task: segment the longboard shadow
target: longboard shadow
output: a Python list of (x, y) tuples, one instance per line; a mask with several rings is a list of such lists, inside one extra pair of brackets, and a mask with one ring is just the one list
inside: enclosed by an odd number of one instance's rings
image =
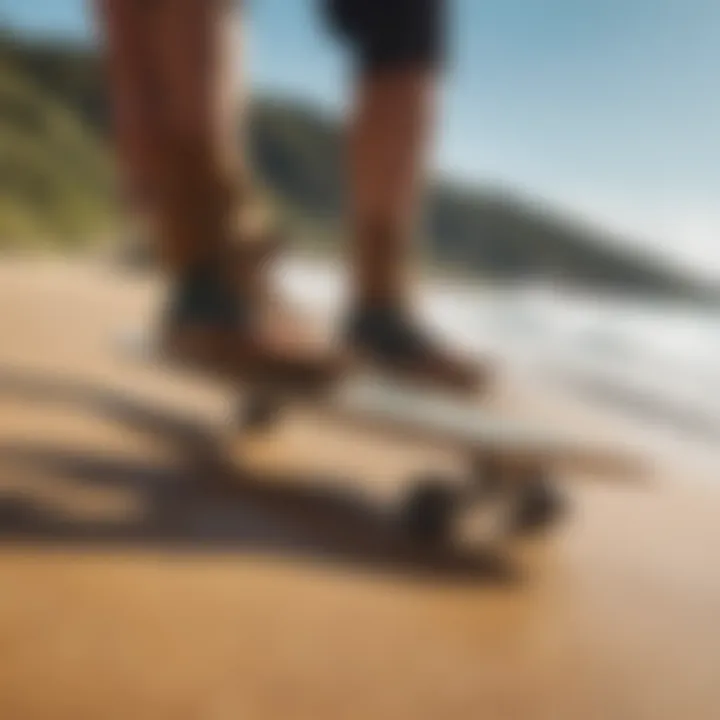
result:
[(141, 512), (119, 520), (75, 518), (35, 502), (31, 494), (0, 493), (0, 544), (20, 542), (58, 546), (100, 546), (180, 552), (268, 554), (294, 560), (329, 563), (340, 566), (460, 582), (506, 582), (518, 579), (510, 562), (496, 552), (421, 549), (409, 542), (394, 522), (388, 522), (386, 510), (335, 478), (260, 475), (228, 466), (213, 450), (214, 446), (202, 424), (180, 419), (140, 400), (104, 387), (23, 373), (0, 371), (0, 396), (10, 393), (27, 401), (76, 405), (137, 431), (150, 433), (177, 448), (177, 462), (160, 465), (81, 449), (70, 450), (45, 443), (0, 444), (0, 472), (60, 479), (77, 487), (110, 487), (131, 493), (140, 503)]

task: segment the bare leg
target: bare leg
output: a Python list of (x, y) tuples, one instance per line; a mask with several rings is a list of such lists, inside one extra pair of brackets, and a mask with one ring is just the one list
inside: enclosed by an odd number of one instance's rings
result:
[(158, 169), (161, 165), (161, 143), (164, 138), (158, 84), (153, 61), (153, 16), (140, 0), (97, 0), (96, 5), (98, 23), (104, 32), (108, 76), (110, 83), (110, 98), (113, 114), (114, 133), (122, 188), (122, 198), (131, 214), (155, 221), (152, 234), (160, 237), (160, 244), (164, 246), (169, 237), (162, 227), (158, 227), (157, 203), (159, 190)]
[(264, 315), (254, 297), (261, 264), (244, 261), (244, 256), (258, 253), (238, 253), (233, 245), (239, 230), (234, 205), (238, 195), (242, 195), (247, 170), (238, 140), (233, 86), (232, 27), (228, 0), (100, 0), (101, 17), (107, 28), (112, 90), (116, 112), (118, 145), (128, 184), (144, 197), (154, 219), (158, 240), (175, 286), (166, 320), (167, 348), (202, 363), (219, 364), (229, 372), (260, 373), (311, 380), (320, 379), (337, 366), (336, 358), (298, 337), (285, 337), (273, 328), (264, 327)]
[(435, 73), (420, 69), (401, 69), (393, 71), (364, 76), (359, 85), (357, 107), (351, 134), (350, 163), (352, 200), (351, 219), (354, 235), (355, 289), (358, 303), (364, 305), (405, 304), (408, 300), (408, 279), (418, 207), (423, 186), (424, 159), (432, 117), (435, 86)]
[(257, 239), (265, 229), (257, 220), (256, 204), (250, 201), (250, 173), (243, 141), (243, 102), (240, 72), (240, 22), (228, 2), (220, 0), (98, 0), (99, 16), (106, 35), (117, 143), (128, 197), (148, 210), (154, 219), (164, 257), (171, 269), (177, 270), (215, 252), (215, 245), (229, 239)]
[(434, 119), (435, 94), (441, 59), (445, 0), (330, 0), (329, 8), (336, 25), (357, 53), (359, 76), (355, 111), (350, 130), (350, 176), (355, 306), (348, 330), (351, 343), (367, 359), (438, 384), (466, 389), (476, 387), (479, 377), (474, 364), (426, 333), (414, 316), (411, 297), (415, 225), (425, 182), (425, 156)]
[(229, 3), (216, 0), (155, 0), (158, 31), (155, 40), (155, 65), (164, 94), (163, 103), (164, 129), (167, 151), (163, 166), (166, 207), (163, 212), (173, 220), (176, 257), (181, 267), (215, 260), (230, 242), (233, 191), (237, 188), (242, 160), (234, 126), (238, 116), (235, 110), (231, 79), (232, 57), (231, 49)]

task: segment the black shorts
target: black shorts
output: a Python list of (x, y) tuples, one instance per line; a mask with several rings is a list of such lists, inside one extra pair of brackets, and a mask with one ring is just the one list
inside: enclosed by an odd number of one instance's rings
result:
[(444, 59), (445, 31), (447, 0), (322, 0), (332, 27), (357, 53), (363, 69), (370, 72), (404, 65), (434, 68), (440, 65)]

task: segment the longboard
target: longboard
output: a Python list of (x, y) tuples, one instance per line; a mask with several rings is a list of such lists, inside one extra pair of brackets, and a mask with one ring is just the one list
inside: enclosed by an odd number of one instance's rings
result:
[[(503, 418), (479, 405), (476, 401), (369, 371), (354, 371), (314, 391), (286, 385), (250, 383), (243, 375), (221, 376), (243, 400), (238, 402), (234, 429), (239, 433), (270, 432), (286, 407), (293, 405), (347, 426), (377, 433), (383, 437), (432, 445), (459, 453), (466, 463), (467, 472), (464, 478), (417, 478), (398, 513), (412, 538), (435, 544), (448, 542), (460, 525), (467, 536), (467, 526), (483, 526), (483, 537), (497, 539), (516, 524), (530, 498), (549, 497), (557, 478), (579, 473), (618, 478), (638, 477), (644, 468), (630, 450), (591, 439), (586, 436)], [(213, 376), (212, 368), (194, 366), (164, 355), (151, 334), (130, 333), (122, 337), (121, 354), (133, 360)]]

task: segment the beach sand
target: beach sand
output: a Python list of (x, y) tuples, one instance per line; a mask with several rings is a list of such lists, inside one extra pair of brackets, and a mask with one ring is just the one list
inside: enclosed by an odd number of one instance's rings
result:
[[(269, 439), (232, 450), (246, 457), (246, 471), (233, 487), (215, 487), (219, 475), (207, 437), (229, 406), (219, 389), (154, 368), (133, 367), (112, 352), (119, 330), (145, 320), (157, 289), (153, 283), (82, 263), (13, 260), (0, 263), (0, 718), (7, 720), (322, 718), (473, 718), (709, 720), (720, 716), (720, 574), (714, 554), (720, 544), (720, 492), (710, 483), (694, 482), (692, 451), (667, 453), (663, 440), (641, 446), (655, 468), (645, 482), (615, 482), (566, 476), (573, 511), (553, 535), (513, 549), (516, 576), (499, 578), (481, 566), (429, 570), (425, 560), (397, 552), (379, 529), (375, 510), (402, 488), (398, 481), (413, 470), (451, 467), (457, 458), (413, 446), (401, 447), (291, 416)], [(623, 429), (606, 411), (506, 376), (490, 401), (499, 411), (599, 433)]]

